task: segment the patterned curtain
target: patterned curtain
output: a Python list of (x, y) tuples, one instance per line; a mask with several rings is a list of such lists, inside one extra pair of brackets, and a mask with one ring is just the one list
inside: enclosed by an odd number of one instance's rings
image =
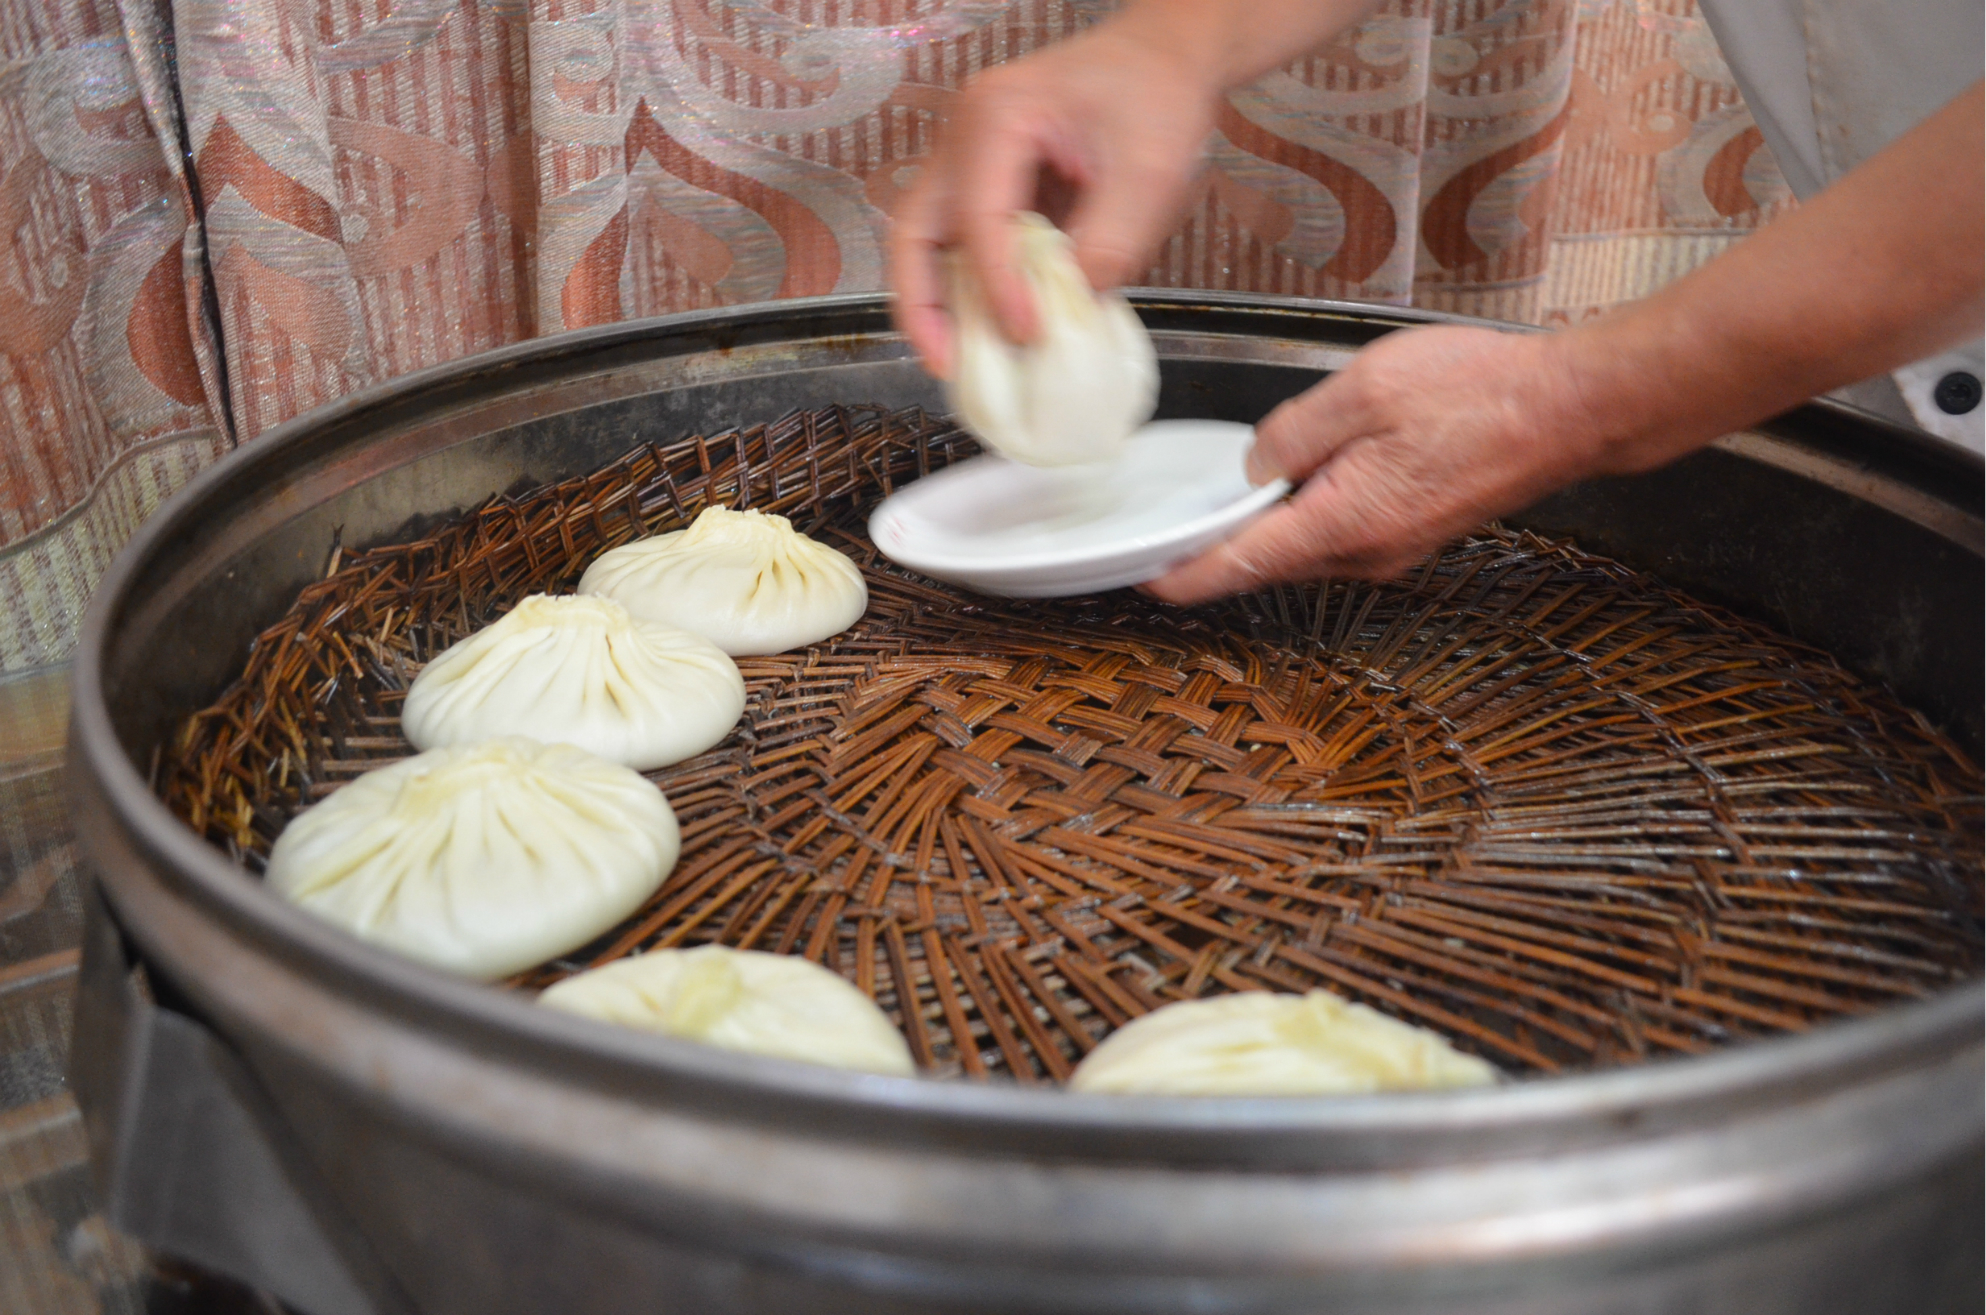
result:
[[(1070, 35), (1106, 12), (1106, 0), (171, 0), (0, 0), (0, 199), (10, 251), (0, 275), (0, 673), (60, 661), (106, 560), (158, 501), (230, 446), (363, 385), (537, 334), (699, 307), (881, 287), (886, 216), (927, 152), (948, 103), (974, 72)], [(1571, 322), (1647, 291), (1704, 260), (1791, 202), (1692, 0), (1391, 0), (1357, 30), (1228, 98), (1201, 190), (1145, 280), (1156, 285), (1363, 299), (1550, 324)]]
[(150, 509), (229, 445), (214, 417), (222, 413), (219, 357), (199, 311), (205, 286), (188, 177), (172, 142), (176, 103), (165, 72), (169, 45), (159, 17), (147, 11), (124, 17), (110, 0), (8, 0), (0, 5), (0, 216), (0, 427), (0, 672), (56, 661), (67, 652), (88, 589)]

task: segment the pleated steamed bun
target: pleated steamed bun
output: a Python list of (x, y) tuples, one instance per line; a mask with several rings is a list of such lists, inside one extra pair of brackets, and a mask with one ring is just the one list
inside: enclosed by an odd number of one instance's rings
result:
[(581, 594), (614, 599), (636, 617), (693, 631), (733, 656), (776, 654), (824, 640), (850, 627), (865, 611), (869, 597), (860, 571), (846, 556), (795, 531), (785, 516), (710, 506), (687, 529), (639, 540), (606, 552), (589, 566), (578, 585)]
[(659, 950), (605, 964), (561, 981), (538, 996), (541, 1005), (609, 1022), (757, 1054), (881, 1074), (910, 1075), (915, 1068), (903, 1037), (879, 1007), (844, 978), (805, 958), (708, 945), (688, 950)]
[(1301, 995), (1248, 992), (1168, 1005), (1119, 1028), (1081, 1062), (1069, 1082), (1079, 1092), (1161, 1095), (1292, 1095), (1345, 1094), (1487, 1085), (1497, 1081), (1498, 1070), (1481, 1059), (1458, 1052), (1444, 1038), (1323, 990)]
[(293, 819), (276, 841), (265, 875), (269, 887), (308, 911), (382, 947), (435, 967), (480, 979), (500, 978), (581, 947), (634, 911), (657, 889), (677, 860), (681, 841), (674, 813), (661, 791), (634, 771), (568, 744), (544, 744), (520, 737), (434, 750), (364, 774)]
[(976, 278), (956, 254), (948, 263), (949, 300), (956, 329), (956, 361), (946, 390), (955, 416), (969, 431), (1008, 459), (1041, 467), (1107, 462), (1121, 454), (1130, 436), (1156, 410), (1159, 382), (1157, 358), (1149, 333), (1121, 294), (1094, 292), (1075, 260), (1071, 240), (1041, 215), (1026, 213), (1015, 217), (1019, 272), (1034, 299), (1040, 331), (1034, 342), (1017, 346), (1002, 335)]
[(683, 761), (721, 741), (736, 724), (745, 703), (745, 686), (735, 663), (707, 639), (678, 628), (634, 618), (619, 604), (607, 598), (533, 595), (495, 623), (452, 646), (426, 665), (408, 690), (402, 710), (402, 728), (409, 742), (422, 749), (474, 743), (494, 736), (515, 735), (573, 744), (639, 771)]

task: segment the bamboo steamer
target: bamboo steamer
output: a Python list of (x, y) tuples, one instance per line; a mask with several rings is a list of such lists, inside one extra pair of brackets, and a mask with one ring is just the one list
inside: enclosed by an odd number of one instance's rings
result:
[[(1276, 590), (1180, 618), (1128, 595), (1028, 606), (973, 599), (893, 570), (860, 540), (861, 515), (883, 490), (966, 452), (870, 298), (678, 317), (549, 340), (407, 379), (294, 423), (212, 470), (147, 528), (106, 580), (77, 661), (77, 808), (103, 880), (79, 1020), (77, 1079), (116, 1214), (140, 1235), (322, 1311), (611, 1309), (669, 1296), (687, 1309), (1840, 1310), (1953, 1308), (1979, 1287), (1978, 465), (1818, 407), (1652, 476), (1575, 490), (1387, 585)], [(652, 905), (597, 944), (497, 990), (451, 981), (347, 941), (266, 895), (251, 874), (283, 817), (361, 769), (395, 757), (394, 700), (424, 658), (527, 592), (564, 582), (605, 546), (677, 524), (710, 500), (784, 511), (864, 564), (874, 605), (856, 631), (814, 652), (749, 662), (746, 729), (710, 754), (656, 775), (685, 821), (686, 858)], [(1072, 1097), (1055, 1084), (1108, 1029), (1173, 997), (1322, 984), (1442, 1031), (1520, 1080), (1492, 1091), (1385, 1099), (1199, 1101)], [(528, 990), (634, 948), (715, 940), (807, 954), (848, 975), (894, 1014), (927, 1077), (913, 1082), (811, 1070), (543, 1016)], [(1163, 412), (1251, 420), (1374, 335), (1425, 316), (1199, 296), (1143, 298), (1167, 370)]]

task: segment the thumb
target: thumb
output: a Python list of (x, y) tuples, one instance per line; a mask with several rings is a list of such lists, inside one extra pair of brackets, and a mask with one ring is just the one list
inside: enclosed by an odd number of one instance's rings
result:
[(1417, 555), (1375, 532), (1372, 500), (1355, 471), (1346, 479), (1334, 478), (1343, 462), (1307, 482), (1293, 498), (1247, 523), (1236, 535), (1141, 587), (1151, 595), (1172, 603), (1194, 603), (1279, 582), (1345, 577), (1383, 579), (1397, 574)]
[(1371, 417), (1356, 363), (1280, 404), (1255, 427), (1255, 438), (1246, 458), (1246, 471), (1251, 482), (1258, 486), (1280, 477), (1298, 485), (1315, 473), (1347, 444), (1370, 431)]

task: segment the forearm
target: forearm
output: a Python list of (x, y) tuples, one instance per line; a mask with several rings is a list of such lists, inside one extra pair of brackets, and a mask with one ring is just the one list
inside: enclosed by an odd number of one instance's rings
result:
[(1559, 353), (1583, 414), (1577, 420), (1599, 438), (1593, 466), (1616, 473), (1650, 468), (1822, 392), (1921, 358), (1981, 332), (1982, 260), (1982, 96), (1977, 85), (1804, 206), (1737, 245), (1732, 251), (1639, 304), (1561, 336)]
[(1178, 63), (1190, 84), (1214, 94), (1237, 87), (1317, 47), (1376, 8), (1377, 0), (1136, 0), (1098, 30), (1153, 46)]

